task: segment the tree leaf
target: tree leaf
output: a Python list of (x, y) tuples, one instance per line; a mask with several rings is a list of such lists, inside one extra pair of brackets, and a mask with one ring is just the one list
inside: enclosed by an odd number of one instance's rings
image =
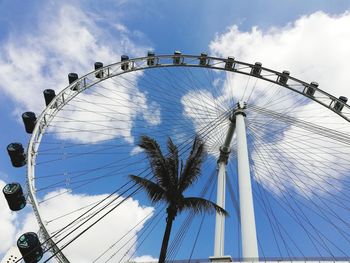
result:
[(204, 160), (206, 154), (205, 151), (204, 144), (201, 139), (197, 136), (196, 136), (193, 144), (191, 153), (186, 162), (181, 175), (180, 176), (179, 189), (182, 193), (183, 192), (191, 185), (197, 180), (200, 175), (201, 170), (201, 166)]
[(129, 178), (138, 185), (142, 187), (145, 191), (152, 202), (155, 203), (162, 200), (166, 201), (166, 197), (164, 189), (157, 184), (150, 180), (134, 175), (129, 175)]
[(159, 145), (156, 140), (153, 139), (147, 136), (141, 136), (141, 141), (140, 139), (139, 147), (140, 147), (145, 150), (145, 152), (148, 158), (153, 172), (158, 181), (160, 186), (166, 190), (172, 189), (171, 188), (171, 184), (169, 176), (169, 168), (167, 164), (166, 158), (163, 155)]
[(182, 205), (178, 208), (182, 210), (185, 209), (189, 209), (194, 212), (197, 213), (209, 212), (210, 213), (217, 212), (226, 216), (228, 216), (228, 212), (213, 202), (209, 200), (203, 198), (195, 197), (187, 197), (182, 200)]

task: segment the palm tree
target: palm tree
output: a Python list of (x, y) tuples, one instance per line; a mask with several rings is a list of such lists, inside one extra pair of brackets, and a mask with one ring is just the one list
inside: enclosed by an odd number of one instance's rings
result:
[(227, 215), (226, 211), (211, 201), (198, 197), (184, 197), (184, 192), (199, 178), (203, 161), (205, 156), (204, 143), (196, 136), (189, 156), (184, 166), (182, 160), (179, 162), (179, 155), (177, 147), (169, 137), (167, 147), (169, 152), (167, 157), (164, 156), (157, 141), (147, 136), (142, 136), (139, 146), (144, 150), (148, 158), (154, 175), (151, 180), (134, 175), (129, 175), (130, 178), (146, 192), (152, 203), (164, 201), (167, 205), (167, 211), (166, 225), (159, 257), (159, 263), (164, 263), (165, 259), (173, 221), (178, 213), (186, 209), (190, 209), (196, 213), (203, 212), (216, 212)]

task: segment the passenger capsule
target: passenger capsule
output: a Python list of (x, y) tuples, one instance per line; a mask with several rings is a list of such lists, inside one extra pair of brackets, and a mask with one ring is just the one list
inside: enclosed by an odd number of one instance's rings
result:
[(206, 66), (207, 64), (207, 55), (208, 57), (207, 53), (201, 53), (201, 55), (199, 59), (199, 65)]
[(48, 106), (53, 99), (54, 99), (56, 95), (54, 90), (52, 89), (45, 89), (43, 92), (46, 106)]
[(234, 59), (236, 58), (232, 57), (228, 57), (226, 60), (225, 67), (225, 69), (232, 69), (234, 64)]
[(253, 65), (255, 66), (252, 66), (251, 70), (251, 74), (255, 76), (260, 76), (262, 69), (262, 63), (258, 62), (257, 62)]
[(316, 89), (319, 85), (317, 82), (311, 82), (309, 87), (307, 87), (305, 92), (306, 94), (307, 95), (311, 97), (313, 97), (315, 93)]
[(340, 96), (339, 99), (339, 101), (336, 101), (333, 108), (335, 108), (333, 109), (339, 112), (342, 111), (342, 110), (344, 106), (344, 104), (346, 104), (348, 100), (348, 98), (344, 96)]
[(7, 150), (11, 160), (12, 165), (15, 167), (21, 167), (25, 165), (26, 164), (26, 160), (23, 146), (19, 143), (12, 143), (7, 146)]
[(43, 256), (43, 250), (40, 243), (39, 239), (36, 233), (32, 232), (28, 232), (22, 235), (21, 235), (17, 241), (17, 246), (22, 256), (25, 263), (35, 263), (40, 261)]
[(277, 82), (279, 82), (281, 84), (286, 85), (289, 77), (290, 73), (289, 71), (283, 71), (282, 74), (283, 75), (281, 75), (277, 78)]
[[(97, 70), (103, 68), (103, 63), (101, 62), (95, 62), (94, 65), (95, 70)], [(103, 78), (104, 74), (104, 73), (101, 69), (99, 72), (95, 73), (95, 77), (98, 78)]]
[(181, 60), (181, 52), (179, 51), (174, 51), (173, 62), (174, 65), (176, 65), (180, 64)]
[(33, 112), (26, 112), (22, 114), (22, 118), (25, 128), (26, 132), (30, 134), (32, 134), (33, 131), (35, 126), (36, 120), (37, 119), (35, 113)]
[[(79, 78), (77, 73), (69, 73), (68, 76), (69, 84), (72, 84), (73, 83)], [(78, 89), (78, 85), (77, 84), (73, 86), (72, 85), (71, 90), (76, 91)]]
[(69, 84), (71, 84), (78, 79), (78, 74), (76, 73), (69, 73), (68, 76)]
[[(125, 71), (129, 69), (129, 62), (126, 62), (121, 64), (121, 69)], [(122, 55), (121, 58), (122, 63), (123, 61), (127, 61), (129, 60), (129, 56), (125, 55)]]
[(19, 183), (12, 183), (5, 185), (5, 187), (3, 189), (3, 193), (7, 202), (9, 206), (10, 210), (14, 211), (18, 211), (24, 208), (26, 204), (26, 200), (21, 186)]
[(150, 66), (154, 66), (155, 64), (155, 52), (151, 51), (148, 51), (147, 56), (147, 65)]

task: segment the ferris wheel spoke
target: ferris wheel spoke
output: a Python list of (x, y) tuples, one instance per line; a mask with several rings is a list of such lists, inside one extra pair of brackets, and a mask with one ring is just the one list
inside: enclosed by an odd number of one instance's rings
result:
[[(320, 213), (317, 213), (317, 215), (321, 217), (329, 223), (338, 231), (342, 234), (343, 238), (349, 242), (348, 238), (344, 235), (344, 234), (329, 218), (325, 213), (325, 211), (331, 211), (333, 216), (339, 220), (339, 219), (344, 223), (346, 222), (337, 216), (336, 216), (334, 212), (330, 207), (326, 205), (326, 203), (321, 200), (323, 199), (318, 198), (324, 206), (325, 204), (328, 209), (326, 210), (320, 206), (316, 204), (313, 200), (313, 199), (308, 198), (308, 201), (316, 207)], [(306, 187), (307, 189), (305, 190), (310, 191), (318, 197), (320, 196), (316, 194), (318, 193), (314, 193), (311, 188), (307, 187)], [(294, 179), (292, 178), (291, 178), (294, 183), (294, 185), (298, 185), (298, 183), (295, 183)], [(298, 188), (302, 191), (304, 191), (304, 189), (302, 188)], [(286, 164), (285, 166), (286, 170), (288, 167)], [(309, 209), (311, 208), (309, 207), (308, 207)], [(346, 223), (347, 225), (349, 224), (347, 223)], [(328, 238), (327, 241), (329, 241)], [(295, 173), (294, 175), (296, 175)], [(302, 204), (301, 202), (300, 204)], [(314, 211), (313, 209), (312, 211)]]
[[(298, 169), (302, 172), (296, 174), (308, 179), (312, 179), (313, 186), (318, 185), (320, 186), (319, 183), (323, 183), (337, 191), (340, 190), (332, 184), (328, 183), (329, 179), (335, 179), (335, 178), (328, 176), (326, 171), (321, 170), (324, 167), (316, 167), (312, 165), (307, 163), (307, 159), (303, 159), (303, 164), (299, 161), (300, 159), (295, 152), (290, 153), (290, 151), (282, 151), (278, 146), (274, 146), (273, 149), (273, 156), (270, 154), (267, 155), (271, 158), (276, 157), (276, 153), (281, 154), (276, 159), (275, 164), (280, 164), (281, 162), (280, 158), (285, 161), (281, 163), (287, 167), (294, 167), (297, 169), (299, 167), (294, 165), (300, 165), (303, 170)], [(322, 192), (326, 192), (330, 194), (332, 193), (326, 191), (323, 187), (317, 188)], [(314, 176), (313, 178), (308, 176), (304, 176), (305, 170), (309, 174)], [(311, 166), (318, 169), (317, 170), (313, 169), (312, 171), (310, 168)], [(324, 166), (325, 169), (329, 169), (329, 167)], [(267, 146), (270, 150), (272, 147), (271, 146)], [(302, 154), (307, 156), (307, 153)], [(301, 180), (305, 183), (306, 180)], [(272, 152), (267, 150), (266, 152)]]
[[(328, 246), (326, 245), (326, 241), (331, 242), (328, 238), (313, 225), (310, 220), (300, 206), (296, 199), (293, 198), (287, 190), (286, 192), (280, 191), (283, 198), (288, 206), (293, 211), (294, 217), (309, 237), (310, 241), (314, 244), (314, 248), (318, 251), (318, 255), (322, 257), (321, 249), (328, 252), (333, 259), (335, 257), (332, 253)], [(274, 182), (272, 184), (277, 188), (281, 190), (279, 185), (281, 184), (281, 179), (273, 172), (271, 177)], [(303, 225), (303, 221), (310, 229), (309, 230)], [(341, 249), (337, 247), (342, 253), (346, 256), (345, 252), (341, 250)], [(313, 233), (308, 231), (313, 230), (315, 234), (311, 234)], [(292, 205), (296, 205), (296, 208), (293, 208)], [(318, 243), (319, 247), (315, 244)], [(275, 170), (270, 170), (271, 172)], [(299, 220), (302, 219), (302, 221)]]

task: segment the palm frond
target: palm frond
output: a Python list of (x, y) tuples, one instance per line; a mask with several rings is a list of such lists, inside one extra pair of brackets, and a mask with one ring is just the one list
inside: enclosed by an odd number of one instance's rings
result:
[(201, 170), (201, 166), (204, 160), (205, 156), (205, 149), (204, 144), (201, 139), (197, 136), (196, 137), (193, 144), (191, 153), (186, 162), (180, 177), (179, 187), (180, 191), (184, 191), (197, 180), (200, 175)]
[(139, 147), (140, 147), (145, 150), (146, 154), (148, 157), (152, 170), (158, 181), (160, 186), (167, 190), (171, 188), (172, 188), (171, 182), (169, 178), (169, 167), (168, 167), (166, 158), (163, 155), (159, 145), (156, 140), (147, 136), (141, 136), (141, 141), (140, 139)]
[(228, 216), (228, 212), (213, 202), (209, 200), (203, 198), (195, 197), (187, 197), (182, 200), (182, 201), (179, 207), (179, 211), (186, 209), (188, 209), (197, 213), (207, 212), (212, 213), (217, 212), (226, 216)]
[(157, 202), (161, 200), (166, 200), (166, 197), (164, 189), (157, 184), (150, 180), (134, 175), (129, 175), (129, 178), (138, 185), (142, 187), (145, 191), (150, 199), (153, 203)]
[(169, 174), (171, 182), (173, 187), (177, 186), (178, 182), (178, 176), (179, 170), (178, 172), (179, 166), (179, 158), (177, 146), (174, 144), (170, 137), (168, 138), (167, 147), (169, 152), (169, 156), (167, 158), (167, 162), (169, 169)]

